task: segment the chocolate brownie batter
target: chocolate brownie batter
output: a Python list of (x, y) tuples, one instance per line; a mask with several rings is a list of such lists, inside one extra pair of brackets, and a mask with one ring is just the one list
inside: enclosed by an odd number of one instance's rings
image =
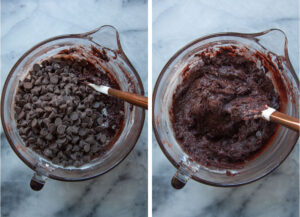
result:
[(123, 126), (124, 112), (124, 103), (120, 100), (97, 92), (84, 83), (85, 81), (109, 86), (113, 88), (120, 89), (119, 85), (110, 74), (99, 69), (86, 60), (71, 58), (59, 58), (46, 60), (39, 64), (35, 64), (32, 69), (22, 82), (20, 81), (15, 98), (15, 118), (17, 122), (17, 128), (26, 146), (55, 163), (65, 166), (73, 165), (77, 167), (89, 162), (93, 159), (101, 156), (110, 148)]
[(217, 54), (212, 56), (200, 55), (198, 63), (187, 68), (183, 73), (184, 78), (182, 82), (177, 88), (173, 96), (173, 104), (171, 110), (172, 123), (176, 139), (179, 141), (184, 151), (194, 159), (204, 165), (222, 168), (231, 167), (237, 164), (244, 163), (264, 146), (275, 132), (276, 125), (261, 118), (257, 119), (252, 118), (251, 115), (264, 109), (265, 105), (278, 109), (280, 108), (280, 102), (279, 95), (275, 92), (274, 87), (270, 79), (266, 76), (267, 68), (258, 68), (254, 62), (238, 54), (233, 53), (230, 49), (223, 48)]

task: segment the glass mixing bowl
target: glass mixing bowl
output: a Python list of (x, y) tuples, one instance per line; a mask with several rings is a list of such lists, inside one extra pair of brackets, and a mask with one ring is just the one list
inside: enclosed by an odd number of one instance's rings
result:
[(172, 96), (177, 86), (182, 80), (182, 74), (187, 65), (194, 63), (194, 55), (200, 53), (206, 49), (215, 51), (222, 47), (234, 47), (241, 51), (250, 58), (253, 58), (257, 63), (257, 67), (266, 67), (270, 70), (278, 71), (275, 74), (271, 73), (270, 76), (276, 90), (281, 93), (282, 88), (286, 89), (286, 93), (281, 96), (284, 106), (282, 106), (281, 111), (289, 115), (299, 118), (299, 81), (289, 59), (287, 45), (287, 38), (283, 31), (276, 29), (271, 29), (263, 32), (252, 34), (230, 33), (223, 33), (206, 36), (198, 39), (192, 42), (180, 50), (170, 59), (161, 72), (154, 88), (153, 103), (153, 125), (156, 138), (163, 152), (171, 162), (178, 169), (171, 182), (176, 189), (182, 188), (190, 178), (203, 183), (215, 186), (236, 186), (252, 182), (261, 178), (270, 173), (284, 161), (292, 150), (298, 139), (299, 133), (293, 131), (285, 127), (279, 126), (276, 132), (264, 149), (254, 159), (250, 160), (241, 167), (233, 169), (209, 168), (199, 164), (189, 157), (182, 149), (175, 138), (170, 119), (170, 111), (172, 103)]
[[(128, 155), (135, 145), (141, 132), (144, 123), (145, 113), (143, 109), (132, 105), (128, 103), (125, 103), (124, 125), (122, 130), (111, 149), (102, 157), (93, 160), (89, 163), (78, 168), (74, 167), (64, 167), (54, 164), (26, 147), (16, 128), (16, 122), (14, 118), (14, 100), (19, 80), (22, 80), (31, 69), (34, 63), (39, 63), (46, 59), (57, 55), (61, 51), (72, 48), (77, 48), (76, 52), (69, 54), (81, 59), (87, 59), (99, 67), (109, 70), (118, 82), (122, 90), (142, 95), (144, 94), (143, 85), (137, 72), (131, 64), (123, 51), (121, 46), (118, 32), (114, 27), (106, 25), (87, 33), (66, 35), (51, 38), (38, 44), (24, 54), (12, 68), (6, 80), (2, 94), (1, 115), (3, 128), (9, 143), (15, 152), (22, 161), (35, 171), (35, 173), (31, 181), (31, 187), (35, 190), (40, 190), (43, 186), (47, 177), (58, 180), (65, 181), (80, 181), (96, 177), (109, 171), (117, 165)], [(96, 56), (93, 51), (94, 47), (101, 52), (105, 51), (110, 60), (107, 63)]]

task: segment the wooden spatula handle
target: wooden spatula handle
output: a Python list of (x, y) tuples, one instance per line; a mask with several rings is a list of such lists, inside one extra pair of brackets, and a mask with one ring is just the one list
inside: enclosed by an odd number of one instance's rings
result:
[(112, 96), (114, 96), (122, 99), (132, 104), (142, 107), (146, 109), (148, 109), (148, 98), (143, 96), (132, 93), (126, 92), (111, 88), (108, 89), (108, 94)]
[(280, 112), (276, 111), (270, 115), (270, 121), (283, 125), (295, 131), (299, 132), (300, 130), (300, 124), (299, 119), (295, 118)]

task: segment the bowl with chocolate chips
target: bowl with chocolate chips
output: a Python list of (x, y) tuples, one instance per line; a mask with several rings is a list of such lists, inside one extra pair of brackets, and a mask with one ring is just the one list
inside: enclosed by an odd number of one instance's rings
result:
[(30, 184), (33, 190), (40, 190), (48, 177), (54, 179), (65, 181), (79, 181), (89, 179), (100, 175), (110, 170), (121, 162), (129, 153), (135, 145), (142, 129), (144, 121), (144, 110), (116, 98), (99, 93), (86, 84), (88, 82), (138, 94), (143, 94), (143, 86), (138, 74), (129, 61), (122, 49), (117, 30), (111, 26), (103, 26), (95, 30), (81, 34), (65, 35), (52, 38), (42, 42), (35, 46), (23, 55), (14, 66), (8, 76), (3, 89), (1, 111), (3, 129), (10, 144), (17, 155), (31, 168), (35, 171)]
[(192, 42), (177, 52), (169, 61), (163, 69), (156, 83), (153, 98), (153, 127), (158, 142), (165, 155), (177, 169), (177, 173), (173, 176), (172, 185), (177, 189), (182, 188), (190, 178), (203, 183), (218, 186), (236, 186), (249, 183), (265, 176), (279, 166), (289, 154), (297, 142), (299, 134), (291, 130), (260, 118), (249, 117), (245, 115), (249, 110), (259, 111), (260, 107), (267, 105), (294, 117), (299, 117), (299, 81), (288, 57), (287, 39), (284, 33), (278, 29), (272, 29), (263, 32), (251, 34), (231, 33), (223, 33), (206, 36)]

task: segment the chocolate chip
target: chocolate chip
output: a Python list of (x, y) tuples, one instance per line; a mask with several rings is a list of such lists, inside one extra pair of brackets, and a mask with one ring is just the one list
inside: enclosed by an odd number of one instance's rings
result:
[(52, 108), (48, 106), (44, 108), (45, 111), (49, 113), (52, 112)]
[(72, 136), (70, 135), (66, 135), (66, 139), (69, 141), (67, 142), (71, 142), (72, 140)]
[(72, 129), (72, 133), (76, 135), (77, 133), (78, 135), (79, 129), (79, 128), (75, 126), (73, 126)]
[(44, 118), (41, 123), (41, 126), (44, 127), (49, 128), (49, 125), (51, 121), (49, 118)]
[(37, 78), (37, 79), (34, 84), (37, 85), (41, 85), (43, 78), (44, 77), (41, 77)]
[(40, 108), (45, 108), (48, 104), (46, 101), (42, 101), (40, 106), (42, 107)]
[(69, 77), (64, 77), (66, 76), (62, 77), (62, 82), (66, 83), (69, 82), (70, 78), (69, 80)]
[(70, 120), (76, 121), (79, 117), (78, 113), (77, 112), (73, 112), (70, 117), (72, 119)]
[(256, 137), (259, 139), (262, 139), (262, 132), (261, 131), (257, 131), (256, 133)]
[(97, 133), (98, 131), (98, 133), (102, 131), (104, 129), (100, 126), (97, 126), (95, 129)]
[(81, 123), (81, 127), (86, 128), (88, 125), (88, 123)]
[(29, 121), (32, 116), (33, 112), (32, 111), (28, 111), (30, 112), (27, 112), (26, 117), (26, 121)]
[(48, 147), (55, 153), (59, 152), (58, 151), (57, 149), (58, 145), (55, 143), (52, 144)]
[(77, 158), (77, 154), (75, 153), (70, 155), (71, 159), (76, 160)]
[(58, 158), (62, 159), (66, 159), (66, 155), (61, 151), (59, 151), (57, 155)]
[(85, 119), (87, 115), (86, 114), (85, 112), (81, 112), (80, 114), (80, 118), (83, 119)]
[(33, 119), (31, 123), (32, 128), (36, 128), (37, 126), (37, 120), (35, 119)]
[(66, 102), (68, 106), (68, 107), (73, 108), (74, 106), (74, 104), (72, 98), (71, 98), (66, 101)]
[(57, 129), (57, 133), (60, 134), (64, 134), (65, 130), (66, 130), (66, 126), (64, 125), (58, 125)]
[(99, 102), (95, 102), (93, 105), (93, 109), (94, 108), (96, 109), (100, 107), (100, 103)]
[(90, 150), (90, 144), (86, 143), (88, 144), (85, 144), (84, 149), (85, 152), (89, 152)]
[(77, 121), (73, 123), (75, 126), (79, 126), (81, 123), (81, 119), (78, 119)]
[(93, 135), (89, 135), (85, 140), (87, 143), (91, 144), (95, 143), (95, 139)]
[[(48, 90), (46, 91), (53, 92), (54, 92), (54, 86), (52, 84), (48, 84), (50, 85), (47, 85), (46, 89)], [(51, 81), (51, 80), (50, 79), (50, 81)]]
[(26, 120), (23, 120), (19, 122), (18, 125), (18, 126), (25, 127), (29, 124), (28, 123)]
[(103, 149), (103, 147), (102, 146), (98, 144), (94, 144), (93, 146), (92, 144), (91, 150), (94, 154), (95, 153)]
[(32, 94), (36, 96), (38, 96), (40, 94), (41, 88), (40, 86), (35, 86), (37, 87), (34, 87), (31, 91)]
[(72, 143), (75, 144), (80, 140), (79, 136), (74, 136), (72, 139)]
[(45, 128), (43, 128), (42, 130), (41, 128), (40, 135), (44, 137), (48, 134), (48, 130)]
[(70, 126), (66, 128), (66, 133), (69, 135), (73, 134), (72, 133), (72, 127)]
[(93, 126), (94, 122), (92, 118), (91, 117), (88, 121), (88, 127), (92, 128), (91, 127)]
[[(32, 102), (36, 102), (38, 99), (38, 97), (37, 96), (33, 96), (32, 98)], [(34, 104), (33, 103), (33, 105), (34, 105)]]
[(33, 69), (36, 73), (37, 72), (40, 70), (40, 65), (36, 64), (33, 65)]
[(74, 145), (72, 149), (73, 152), (78, 152), (80, 149), (81, 148), (77, 145)]
[[(41, 108), (37, 108), (35, 111), (38, 115), (42, 115), (44, 112), (45, 111)], [(37, 101), (37, 105), (40, 105), (39, 101), (38, 103)]]
[(47, 126), (50, 128), (48, 128), (50, 133), (54, 133), (56, 131), (56, 127), (55, 124), (51, 123)]
[(45, 156), (50, 157), (52, 156), (52, 151), (50, 149), (46, 148), (43, 152)]
[(60, 138), (62, 139), (57, 139), (56, 142), (58, 144), (65, 144), (67, 140), (66, 138)]
[(80, 110), (84, 110), (85, 108), (84, 104), (79, 104), (77, 108)]
[(15, 106), (15, 113), (18, 114), (20, 113), (22, 109), (20, 108), (22, 107)]
[(86, 118), (82, 118), (82, 122), (84, 123), (88, 123), (89, 121), (89, 117), (84, 117)]
[(89, 94), (87, 98), (88, 103), (93, 103), (93, 102), (95, 98), (93, 94)]
[[(71, 89), (65, 87), (65, 93), (66, 95), (70, 95), (71, 93)], [(68, 102), (67, 101), (67, 103), (68, 103)]]
[(90, 116), (88, 117), (92, 116), (93, 112), (92, 109), (88, 108), (85, 110), (87, 116)]
[(63, 104), (59, 106), (60, 109), (64, 111), (65, 109), (66, 111), (67, 105), (68, 104)]
[(25, 88), (23, 89), (30, 90), (31, 90), (33, 86), (31, 82), (24, 82), (23, 87)]
[(46, 138), (45, 136), (46, 140), (51, 141), (53, 139), (53, 135), (51, 134), (47, 134)]
[(107, 140), (106, 139), (106, 135), (101, 133), (97, 135), (96, 138), (98, 141), (101, 141), (101, 143), (105, 143)]
[(56, 117), (56, 113), (52, 111), (49, 116), (48, 118), (52, 120), (53, 119)]
[(41, 90), (40, 94), (46, 94), (47, 92), (46, 86), (41, 86)]
[(87, 135), (87, 129), (83, 128), (82, 127), (79, 131), (79, 136), (83, 137)]
[(108, 114), (106, 107), (105, 109), (104, 107), (101, 111), (101, 113), (105, 116), (109, 115)]
[(60, 118), (56, 118), (54, 124), (55, 122), (56, 127), (57, 126), (62, 124), (62, 119)]
[(68, 115), (65, 115), (63, 118), (63, 123), (66, 125), (71, 125), (72, 123), (72, 122)]
[(51, 75), (50, 78), (50, 83), (55, 84), (57, 84), (59, 79), (58, 80), (58, 76), (54, 75)]
[(26, 103), (23, 108), (26, 110), (31, 110), (32, 109), (32, 105), (30, 103)]
[(71, 114), (73, 112), (73, 108), (72, 107), (68, 107), (66, 111), (66, 114)]
[(18, 99), (17, 105), (22, 106), (23, 106), (27, 103), (26, 102), (24, 99), (20, 99), (19, 101)]
[[(67, 83), (60, 83), (59, 86), (62, 90), (66, 84)], [(63, 92), (61, 91), (60, 91), (61, 93)], [(62, 93), (62, 95), (63, 95), (63, 94)]]
[(17, 119), (18, 120), (23, 119), (25, 117), (25, 113), (26, 112), (22, 111), (18, 114)]
[(37, 143), (36, 141), (37, 145), (42, 146), (43, 146), (44, 142), (43, 141), (41, 138), (37, 138)]
[(52, 70), (52, 66), (46, 66), (45, 69), (47, 72), (51, 72)]
[(60, 93), (59, 87), (57, 87), (59, 86), (55, 87), (54, 92), (55, 94), (59, 95)]
[[(72, 92), (75, 93), (78, 89), (79, 88), (75, 85), (73, 85), (72, 88)], [(76, 84), (77, 84), (77, 83), (76, 82)]]
[(31, 138), (28, 138), (27, 142), (30, 144), (35, 144), (36, 143), (36, 139), (33, 137), (29, 137)]
[(56, 64), (53, 64), (53, 69), (56, 70), (61, 68), (59, 64), (58, 63), (54, 63)]
[[(44, 77), (42, 81), (42, 84), (48, 85), (49, 84), (49, 80), (48, 77)], [(44, 89), (45, 89), (45, 88), (44, 87)]]

